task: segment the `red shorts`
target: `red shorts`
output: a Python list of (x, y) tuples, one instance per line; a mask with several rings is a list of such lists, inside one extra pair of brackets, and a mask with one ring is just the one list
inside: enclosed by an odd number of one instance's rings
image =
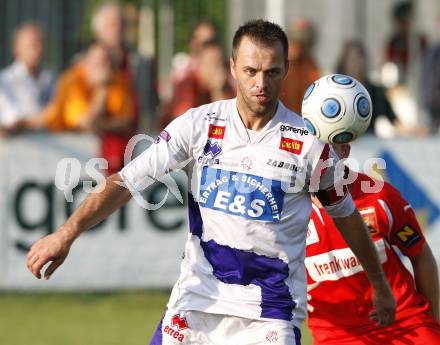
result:
[(312, 332), (315, 345), (380, 345), (384, 344), (389, 345), (440, 345), (440, 325), (433, 320), (421, 323), (411, 324), (411, 320), (406, 320), (401, 322), (397, 322), (388, 327), (378, 327), (368, 332), (363, 332), (343, 330), (337, 329), (333, 330), (329, 329), (313, 329)]

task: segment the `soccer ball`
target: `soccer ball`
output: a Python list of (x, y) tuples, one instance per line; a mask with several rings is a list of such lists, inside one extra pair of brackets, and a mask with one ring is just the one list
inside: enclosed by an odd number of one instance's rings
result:
[(302, 104), (302, 116), (308, 130), (320, 140), (327, 143), (341, 144), (350, 142), (361, 136), (367, 129), (370, 123), (372, 115), (372, 105), (370, 95), (364, 86), (358, 81), (352, 77), (340, 74), (333, 74), (322, 77), (311, 84), (305, 93)]

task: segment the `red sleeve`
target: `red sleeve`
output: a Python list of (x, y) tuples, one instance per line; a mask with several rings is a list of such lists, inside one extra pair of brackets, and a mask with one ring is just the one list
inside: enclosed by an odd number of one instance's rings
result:
[(316, 166), (312, 176), (311, 181), (319, 180), (319, 190), (315, 194), (318, 199), (323, 206), (327, 206), (334, 205), (340, 202), (345, 196), (347, 192), (346, 186), (343, 186), (343, 194), (341, 193), (338, 195), (335, 184), (334, 186), (335, 178), (334, 173), (335, 173), (333, 164), (329, 167), (325, 166), (325, 162), (330, 159), (337, 159), (333, 151), (332, 153), (329, 144), (325, 144), (320, 155), (319, 162)]
[(391, 244), (396, 245), (401, 251), (405, 255), (409, 257), (414, 257), (420, 254), (420, 252), (425, 242), (425, 238), (416, 217), (415, 213), (411, 206), (394, 187), (393, 187), (387, 183), (384, 186), (383, 195), (385, 200), (383, 200), (391, 213), (392, 217), (392, 224), (388, 238), (389, 238)]

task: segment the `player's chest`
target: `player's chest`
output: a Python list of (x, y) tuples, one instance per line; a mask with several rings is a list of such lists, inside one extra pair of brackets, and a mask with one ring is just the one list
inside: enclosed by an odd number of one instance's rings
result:
[[(309, 222), (306, 239), (307, 253), (311, 256), (327, 253), (333, 250), (341, 250), (348, 247), (343, 237), (331, 218), (327, 214), (323, 213), (318, 214), (314, 212)], [(370, 233), (370, 235), (375, 242), (383, 240), (384, 234), (388, 234), (389, 221), (385, 211), (380, 204), (374, 202), (368, 201), (359, 202), (358, 199), (354, 201)]]
[(230, 135), (223, 135), (220, 128), (202, 142), (194, 152), (196, 176), (195, 182), (200, 206), (254, 220), (277, 222), (281, 220), (285, 199), (293, 195), (293, 188), (297, 188), (297, 192), (302, 191), (305, 184), (307, 173), (306, 163), (303, 152), (304, 144), (298, 140), (287, 140), (276, 133), (269, 133), (261, 139), (247, 142), (236, 136)]
[(260, 138), (248, 141), (232, 134), (228, 135), (222, 134), (225, 128), (211, 129), (210, 135), (200, 139), (193, 152), (194, 159), (198, 170), (210, 169), (230, 171), (234, 172), (247, 174), (280, 181), (289, 182), (297, 175), (301, 175), (305, 173), (307, 169), (307, 163), (305, 156), (307, 148), (304, 142), (298, 139), (285, 137), (277, 133), (268, 133)]
[(357, 207), (366, 225), (369, 230), (373, 240), (383, 238), (383, 234), (389, 234), (390, 220), (385, 208), (386, 206), (380, 204), (380, 201), (375, 200), (373, 201), (366, 199), (364, 200), (355, 200), (356, 207)]

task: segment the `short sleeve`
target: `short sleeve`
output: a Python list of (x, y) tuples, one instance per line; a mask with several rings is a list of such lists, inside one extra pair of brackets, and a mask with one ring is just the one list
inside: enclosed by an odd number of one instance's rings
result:
[(422, 249), (425, 242), (425, 238), (418, 222), (414, 211), (410, 204), (406, 201), (396, 189), (388, 184), (386, 192), (386, 203), (385, 207), (387, 207), (392, 216), (392, 223), (388, 237), (391, 243), (397, 246), (403, 254), (409, 257), (414, 257), (418, 255)]
[(178, 169), (182, 169), (191, 161), (190, 146), (190, 141), (192, 128), (189, 111), (171, 122), (157, 137), (151, 145), (142, 153), (122, 169), (119, 173), (122, 179), (131, 192), (140, 192), (169, 172)]
[(354, 212), (355, 206), (352, 198), (348, 190), (348, 186), (345, 184), (346, 174), (348, 174), (348, 170), (339, 159), (338, 157), (329, 144), (323, 145), (319, 159), (313, 162), (313, 168), (311, 176), (310, 185), (311, 191), (313, 191), (327, 212), (332, 218), (349, 216)]

